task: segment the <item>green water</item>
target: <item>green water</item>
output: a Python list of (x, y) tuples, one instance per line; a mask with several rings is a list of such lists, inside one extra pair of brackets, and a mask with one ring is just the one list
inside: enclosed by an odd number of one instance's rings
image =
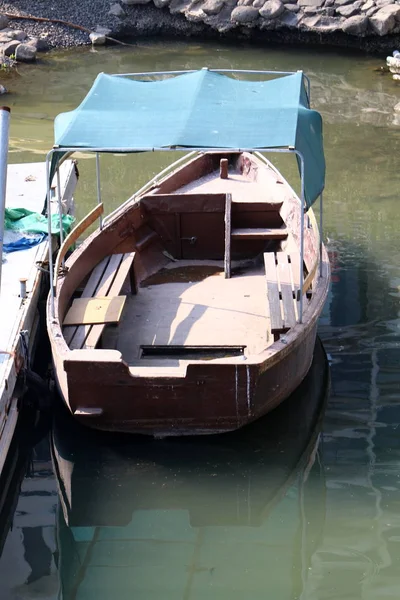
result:
[[(0, 541), (5, 546), (0, 561), (0, 597), (76, 600), (200, 599), (373, 600), (398, 597), (400, 585), (400, 235), (400, 117), (392, 110), (400, 100), (400, 86), (375, 70), (383, 65), (383, 59), (334, 52), (258, 48), (155, 42), (139, 42), (137, 47), (74, 51), (45, 56), (37, 66), (24, 67), (7, 84), (12, 93), (7, 99), (12, 109), (10, 152), (13, 163), (42, 160), (52, 143), (52, 122), (57, 113), (75, 108), (99, 71), (124, 72), (204, 67), (303, 70), (311, 77), (312, 103), (323, 115), (327, 168), (324, 214), (324, 232), (333, 267), (331, 291), (321, 319), (319, 332), (331, 364), (331, 388), (322, 424), (316, 427), (324, 390), (320, 364), (297, 396), (278, 415), (231, 439), (164, 443), (122, 439), (104, 440), (58, 421), (53, 429), (59, 483), (53, 473), (47, 437), (33, 451), (33, 464), (18, 496), (19, 482), (13, 487), (17, 504), (8, 508), (15, 525), (8, 531), (11, 517), (0, 519), (5, 532)], [(102, 157), (102, 196), (110, 210), (156, 173), (172, 158), (149, 155), (125, 157)], [(79, 156), (81, 179), (76, 197), (80, 216), (96, 203), (93, 158)], [(279, 165), (288, 177), (295, 174), (294, 165), (281, 159)]]

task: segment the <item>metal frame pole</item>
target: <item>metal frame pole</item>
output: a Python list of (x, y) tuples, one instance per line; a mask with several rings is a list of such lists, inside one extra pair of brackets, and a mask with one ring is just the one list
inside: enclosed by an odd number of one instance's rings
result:
[(57, 181), (57, 197), (59, 216), (60, 238), (60, 244), (64, 243), (63, 242), (64, 235), (63, 234), (63, 223), (62, 221), (63, 211), (61, 193), (61, 183), (60, 178), (59, 165), (57, 165), (56, 173)]
[(5, 211), (6, 193), (7, 171), (7, 160), (8, 152), (9, 134), (10, 112), (10, 108), (5, 106), (0, 108), (0, 291), (1, 289), (2, 259), (3, 253), (3, 246), (5, 223)]
[(300, 287), (299, 310), (299, 323), (302, 323), (303, 309), (303, 289), (302, 291), (304, 280), (303, 264), (304, 262), (304, 223), (305, 209), (304, 168), (304, 159), (301, 153), (297, 151), (295, 151), (297, 155), (300, 159), (301, 169), (301, 213), (300, 236)]
[[(96, 152), (96, 173), (97, 195), (97, 201), (99, 205), (101, 202), (101, 194), (100, 173), (100, 163), (99, 152)], [(99, 217), (99, 225), (100, 229), (103, 229), (103, 219), (101, 214)]]
[(323, 230), (323, 192), (321, 192), (320, 197), (320, 222), (319, 226), (320, 242), (319, 255), (320, 253), (320, 270), (319, 268), (320, 273), (320, 277), (322, 277), (322, 248), (323, 244), (322, 240)]
[(51, 304), (51, 315), (53, 318), (55, 314), (54, 291), (53, 256), (52, 239), (52, 232), (51, 209), (51, 192), (50, 169), (50, 161), (55, 150), (50, 150), (46, 157), (46, 172), (47, 194), (47, 207), (48, 229), (48, 253), (49, 275), (50, 292)]

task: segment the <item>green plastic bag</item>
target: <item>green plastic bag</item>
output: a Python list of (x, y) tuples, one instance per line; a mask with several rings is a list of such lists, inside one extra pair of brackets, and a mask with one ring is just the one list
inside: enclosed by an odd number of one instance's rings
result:
[[(48, 233), (48, 219), (44, 215), (22, 208), (5, 208), (5, 229), (33, 234), (34, 233)], [(62, 224), (64, 235), (68, 234), (71, 230), (75, 218), (70, 215), (62, 215)], [(60, 232), (60, 222), (58, 213), (51, 216), (52, 229), (52, 233), (57, 234)]]

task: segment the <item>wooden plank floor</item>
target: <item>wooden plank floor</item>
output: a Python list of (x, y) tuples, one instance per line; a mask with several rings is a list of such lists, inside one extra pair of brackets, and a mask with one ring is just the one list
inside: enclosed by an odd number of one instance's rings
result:
[(232, 279), (225, 279), (222, 272), (207, 276), (200, 281), (177, 281), (172, 272), (186, 266), (190, 268), (199, 261), (177, 261), (170, 267), (172, 282), (140, 287), (137, 295), (128, 297), (121, 322), (117, 328), (108, 328), (104, 338), (103, 347), (113, 347), (120, 350), (125, 361), (136, 366), (148, 364), (155, 366), (168, 365), (168, 360), (160, 358), (140, 359), (140, 349), (142, 345), (246, 346), (245, 355), (261, 352), (270, 343), (268, 311), (264, 269), (264, 265), (254, 266), (237, 275), (233, 274)]

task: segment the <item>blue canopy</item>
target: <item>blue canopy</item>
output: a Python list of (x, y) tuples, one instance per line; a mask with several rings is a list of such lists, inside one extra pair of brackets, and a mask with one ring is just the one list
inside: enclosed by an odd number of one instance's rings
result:
[(240, 149), (255, 150), (293, 147), (303, 155), (305, 166), (305, 199), (309, 207), (324, 188), (325, 168), (322, 134), (322, 120), (319, 113), (310, 109), (302, 72), (263, 81), (238, 80), (226, 75), (203, 69), (154, 81), (140, 81), (129, 78), (99, 74), (89, 92), (79, 107), (72, 111), (58, 115), (55, 121), (55, 145), (62, 149), (101, 149), (111, 152), (133, 152), (163, 149)]

